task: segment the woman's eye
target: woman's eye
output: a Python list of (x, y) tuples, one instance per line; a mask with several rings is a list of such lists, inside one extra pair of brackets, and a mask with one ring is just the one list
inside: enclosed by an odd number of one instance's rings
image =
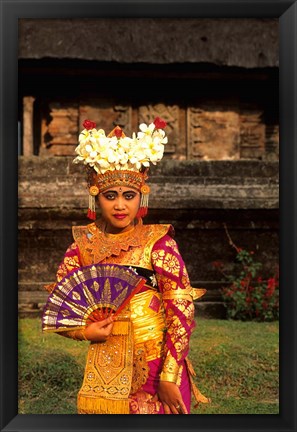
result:
[(104, 195), (107, 200), (114, 200), (115, 199), (115, 195), (113, 194), (107, 194), (105, 195)]
[(126, 194), (125, 197), (128, 201), (129, 200), (133, 199), (135, 195), (133, 194)]

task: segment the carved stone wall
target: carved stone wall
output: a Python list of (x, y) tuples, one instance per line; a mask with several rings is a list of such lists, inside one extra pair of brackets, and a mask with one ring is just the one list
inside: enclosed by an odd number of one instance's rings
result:
[[(96, 122), (98, 128), (104, 129), (107, 133), (116, 125), (120, 125), (128, 136), (138, 129), (138, 125), (143, 122), (150, 123), (158, 115), (167, 121), (167, 129), (168, 143), (165, 148), (165, 157), (180, 160), (191, 159), (206, 160), (234, 160), (245, 159), (278, 160), (279, 148), (278, 123), (266, 124), (264, 118), (265, 114), (260, 102), (253, 105), (247, 106), (236, 103), (209, 100), (193, 105), (190, 101), (182, 107), (179, 102), (171, 104), (163, 102), (133, 105), (130, 100), (126, 100), (124, 104), (117, 104), (114, 98), (104, 99), (91, 99), (64, 101), (53, 101), (43, 102), (40, 112), (40, 125), (33, 122), (34, 110), (34, 98), (25, 96), (23, 117), (25, 126), (23, 131), (24, 155), (33, 154), (33, 149), (37, 148), (37, 154), (41, 156), (67, 156), (74, 155), (79, 133), (83, 128), (83, 121), (87, 118)], [(34, 140), (38, 143), (30, 144), (30, 127), (27, 126), (31, 117), (32, 129), (40, 129), (40, 137)], [(34, 134), (31, 130), (31, 141)]]
[[(264, 273), (269, 274), (278, 262), (278, 162), (242, 161), (183, 161), (167, 160), (152, 169), (149, 182), (152, 190), (148, 216), (144, 223), (169, 223), (173, 225), (176, 233), (175, 237), (188, 270), (192, 285), (196, 287), (205, 287), (208, 291), (203, 300), (197, 303), (197, 312), (206, 316), (217, 317), (224, 317), (224, 310), (220, 294), (222, 285), (221, 276), (212, 266), (213, 261), (223, 261), (231, 267), (234, 262), (234, 251), (230, 246), (222, 224), (226, 223), (233, 240), (239, 246), (254, 250), (258, 258), (264, 265)], [(72, 163), (72, 158), (44, 157), (19, 157), (19, 301), (21, 314), (39, 314), (46, 298), (46, 293), (42, 286), (53, 281), (56, 271), (65, 251), (72, 241), (71, 229), (72, 225), (87, 224), (86, 211), (88, 201), (84, 168)]]
[(158, 114), (167, 120), (169, 142), (166, 148), (166, 157), (180, 160), (187, 159), (207, 160), (246, 159), (278, 160), (278, 22), (274, 19), (138, 19), (34, 20), (24, 19), (19, 22), (19, 56), (20, 96), (22, 100), (19, 120), (23, 127), (23, 155), (72, 155), (84, 118), (90, 118), (108, 132), (116, 123), (123, 127), (128, 135), (137, 128), (139, 123), (150, 121)]

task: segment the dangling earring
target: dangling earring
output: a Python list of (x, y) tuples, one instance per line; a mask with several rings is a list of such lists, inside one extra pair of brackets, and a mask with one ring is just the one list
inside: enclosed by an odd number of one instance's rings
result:
[(88, 208), (87, 217), (92, 220), (96, 220), (96, 214), (95, 201), (95, 197), (98, 195), (99, 191), (98, 187), (96, 186), (91, 186), (89, 189), (89, 204)]
[(142, 218), (146, 216), (148, 212), (148, 203), (149, 199), (150, 187), (146, 184), (140, 187), (142, 188), (140, 190), (141, 194), (140, 206), (139, 208), (136, 216), (139, 218)]

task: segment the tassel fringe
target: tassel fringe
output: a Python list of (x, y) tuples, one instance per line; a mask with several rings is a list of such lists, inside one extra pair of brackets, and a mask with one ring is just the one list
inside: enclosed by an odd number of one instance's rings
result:
[(191, 361), (187, 358), (185, 360), (189, 375), (192, 393), (196, 401), (196, 403), (194, 406), (196, 409), (199, 405), (199, 403), (211, 403), (211, 399), (204, 396), (200, 391), (196, 385), (193, 377), (197, 375), (196, 374), (192, 365)]
[(96, 220), (96, 216), (95, 201), (95, 196), (92, 196), (90, 193), (89, 196), (89, 209), (88, 207), (87, 217), (92, 220)]
[(77, 402), (77, 406), (78, 414), (130, 414), (129, 405), (129, 399), (121, 400), (114, 400), (99, 398), (94, 398), (85, 396), (78, 394)]
[(137, 217), (141, 217), (142, 218), (146, 216), (148, 212), (148, 208), (149, 194), (146, 194), (142, 193), (141, 196), (140, 205), (139, 209), (137, 213)]

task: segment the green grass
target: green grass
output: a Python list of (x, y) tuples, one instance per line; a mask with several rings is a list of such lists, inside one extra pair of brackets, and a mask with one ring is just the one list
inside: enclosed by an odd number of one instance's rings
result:
[(192, 413), (211, 414), (279, 414), (278, 394), (279, 387), (279, 333), (278, 322), (268, 323), (243, 322), (219, 320), (199, 320), (191, 341), (190, 357), (194, 365), (197, 374), (196, 381), (200, 390), (213, 400), (210, 405), (203, 404), (196, 410)]
[[(279, 333), (278, 322), (262, 323), (198, 319), (196, 328), (191, 339), (190, 358), (197, 374), (195, 380), (201, 392), (212, 399), (212, 404), (200, 404), (197, 409), (192, 409), (192, 414), (278, 414), (279, 357), (278, 342)], [(53, 334), (42, 334), (40, 319), (19, 319), (19, 414), (76, 414), (76, 396), (82, 382), (88, 343), (75, 341)]]

